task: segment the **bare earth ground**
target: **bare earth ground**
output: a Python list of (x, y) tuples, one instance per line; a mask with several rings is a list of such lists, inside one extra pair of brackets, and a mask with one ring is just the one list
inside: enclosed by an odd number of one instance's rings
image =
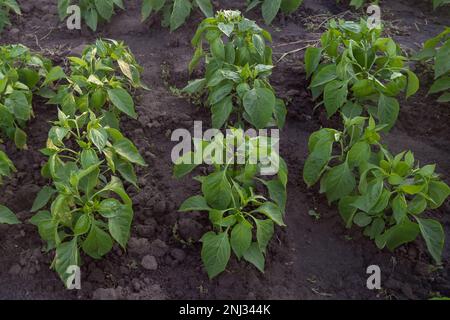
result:
[[(184, 86), (188, 80), (187, 65), (192, 53), (189, 41), (201, 16), (197, 13), (178, 31), (171, 34), (159, 25), (159, 21), (141, 24), (139, 19), (140, 1), (125, 1), (128, 11), (119, 13), (95, 35), (88, 30), (69, 32), (58, 19), (55, 0), (19, 0), (25, 10), (22, 19), (14, 18), (13, 26), (1, 35), (0, 44), (21, 42), (62, 64), (65, 56), (80, 53), (83, 44), (88, 44), (100, 36), (123, 40), (129, 45), (144, 69), (144, 80), (152, 89), (137, 97), (139, 121), (123, 120), (124, 133), (135, 141), (150, 166), (139, 173), (142, 190), (129, 189), (134, 198), (136, 215), (128, 251), (124, 252), (117, 248), (102, 261), (84, 260), (81, 291), (66, 291), (54, 271), (48, 269), (53, 256), (41, 252), (42, 244), (35, 228), (27, 223), (17, 226), (0, 226), (0, 299), (87, 299), (92, 298), (151, 299), (425, 299), (437, 294), (450, 296), (450, 240), (444, 250), (444, 267), (435, 269), (421, 239), (392, 253), (380, 251), (357, 230), (345, 230), (335, 207), (329, 207), (316, 190), (307, 190), (301, 178), (301, 171), (307, 155), (307, 141), (309, 134), (323, 126), (338, 126), (336, 119), (327, 120), (320, 108), (314, 112), (303, 67), (303, 50), (286, 57), (277, 64), (272, 80), (279, 95), (289, 101), (288, 123), (282, 135), (282, 153), (289, 165), (290, 179), (288, 189), (287, 228), (278, 231), (270, 246), (265, 275), (248, 265), (232, 260), (226, 272), (211, 282), (202, 268), (198, 239), (210, 227), (204, 215), (180, 214), (177, 209), (184, 199), (198, 192), (200, 186), (189, 177), (178, 181), (172, 178), (170, 132), (177, 128), (193, 128), (193, 120), (210, 121), (208, 112), (172, 94), (171, 88)], [(403, 102), (399, 122), (391, 134), (386, 138), (394, 152), (411, 149), (422, 164), (436, 163), (446, 182), (450, 183), (450, 105), (437, 105), (424, 89), (418, 95)], [(7, 203), (25, 222), (31, 215), (29, 211), (36, 194), (47, 182), (40, 177), (40, 167), (44, 159), (38, 151), (45, 143), (50, 120), (56, 118), (56, 109), (36, 99), (34, 106), (36, 117), (28, 127), (30, 150), (18, 152), (9, 142), (7, 149), (19, 172), (1, 188), (0, 203)], [(449, 9), (431, 12), (429, 3), (391, 0), (382, 2), (383, 18), (388, 21), (388, 31), (406, 50), (415, 49), (426, 39), (440, 32), (450, 21)], [(307, 46), (306, 40), (317, 40), (323, 30), (317, 27), (329, 16), (339, 14), (347, 18), (356, 18), (358, 13), (351, 13), (345, 5), (336, 5), (334, 0), (306, 0), (304, 5), (294, 16), (277, 18), (272, 29), (276, 59), (285, 52)], [(374, 263), (382, 269), (382, 290), (375, 292), (366, 289), (366, 268)], [(450, 232), (450, 201), (433, 214), (443, 222), (448, 239)], [(157, 271), (148, 271), (141, 266), (142, 257), (153, 255), (158, 263)], [(216, 1), (216, 7), (245, 9), (240, 1)], [(262, 24), (259, 12), (252, 12), (247, 15)], [(309, 216), (308, 211), (313, 209), (320, 214), (320, 219)], [(421, 74), (424, 84), (430, 80), (426, 74)]]

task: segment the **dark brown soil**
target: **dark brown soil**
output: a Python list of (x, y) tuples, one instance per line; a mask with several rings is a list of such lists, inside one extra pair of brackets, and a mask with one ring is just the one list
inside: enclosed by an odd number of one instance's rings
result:
[[(209, 122), (209, 113), (172, 94), (171, 87), (183, 87), (188, 80), (187, 65), (192, 53), (189, 41), (201, 16), (197, 13), (179, 31), (172, 33), (159, 26), (159, 22), (141, 24), (139, 19), (140, 1), (125, 1), (128, 11), (118, 13), (110, 24), (103, 26), (96, 35), (87, 30), (70, 32), (58, 20), (55, 0), (19, 0), (24, 10), (23, 18), (13, 18), (13, 26), (1, 35), (0, 44), (21, 42), (62, 64), (64, 57), (80, 52), (82, 46), (101, 36), (123, 40), (129, 45), (144, 68), (144, 80), (152, 89), (136, 97), (139, 115), (138, 121), (123, 120), (123, 129), (126, 135), (135, 141), (150, 166), (138, 172), (142, 190), (128, 189), (134, 198), (136, 215), (128, 251), (124, 252), (117, 248), (100, 262), (85, 258), (82, 270), (82, 291), (66, 291), (56, 274), (48, 268), (53, 256), (41, 252), (42, 244), (35, 228), (27, 223), (17, 226), (0, 226), (0, 299), (87, 299), (91, 298), (154, 299), (425, 299), (437, 294), (450, 295), (450, 241), (445, 245), (443, 268), (435, 269), (421, 239), (394, 252), (380, 251), (357, 230), (345, 230), (335, 207), (329, 207), (316, 190), (308, 190), (302, 180), (302, 168), (307, 155), (307, 139), (310, 134), (322, 126), (337, 124), (327, 120), (319, 109), (314, 112), (303, 67), (303, 50), (290, 54), (277, 64), (272, 81), (279, 95), (290, 102), (287, 125), (282, 136), (282, 153), (289, 165), (290, 173), (288, 189), (287, 228), (278, 230), (270, 246), (265, 275), (245, 263), (232, 260), (226, 272), (213, 281), (209, 280), (201, 265), (199, 237), (209, 228), (206, 216), (198, 214), (179, 214), (176, 208), (189, 196), (198, 193), (199, 185), (190, 178), (175, 180), (172, 175), (170, 132), (177, 128), (192, 128), (194, 119)], [(412, 150), (421, 163), (436, 163), (445, 181), (450, 183), (450, 105), (439, 105), (423, 91), (403, 103), (399, 123), (386, 139), (393, 151)], [(36, 117), (28, 126), (30, 150), (18, 152), (9, 142), (5, 148), (19, 170), (1, 189), (0, 202), (9, 205), (24, 222), (31, 216), (29, 212), (36, 192), (47, 183), (38, 172), (44, 160), (38, 150), (44, 146), (49, 126), (48, 121), (56, 117), (55, 108), (37, 100), (34, 105)], [(443, 9), (435, 13), (421, 1), (383, 1), (383, 18), (391, 22), (387, 31), (408, 50), (415, 49), (426, 39), (440, 32), (450, 21), (450, 12)], [(316, 40), (322, 31), (318, 26), (330, 14), (338, 14), (349, 9), (343, 4), (339, 5), (333, 0), (305, 0), (304, 6), (291, 17), (278, 17), (271, 29), (274, 37), (274, 50), (277, 60), (285, 52), (307, 46), (306, 40)], [(369, 291), (366, 287), (366, 268), (370, 265), (380, 265), (382, 272), (382, 291)], [(447, 237), (450, 233), (450, 201), (433, 214), (443, 222)], [(141, 266), (143, 256), (154, 256), (158, 264), (157, 271), (148, 271)], [(218, 7), (244, 9), (242, 0), (215, 1)], [(321, 215), (318, 221), (307, 213), (313, 209)], [(256, 10), (248, 15), (262, 23)], [(359, 13), (346, 12), (345, 18), (357, 17)]]

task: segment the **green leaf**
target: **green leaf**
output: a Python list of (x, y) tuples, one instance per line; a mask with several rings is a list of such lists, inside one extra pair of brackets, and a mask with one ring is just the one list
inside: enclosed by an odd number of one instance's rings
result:
[(231, 238), (230, 240), (231, 246), (234, 252), (239, 259), (243, 256), (250, 246), (252, 242), (252, 225), (245, 220), (235, 225), (231, 233)]
[(136, 114), (133, 100), (129, 93), (124, 89), (122, 88), (118, 88), (114, 89), (110, 89), (106, 92), (108, 92), (108, 96), (111, 101), (115, 107), (119, 108), (118, 109), (132, 118), (135, 119), (137, 118), (137, 114)]
[(71, 241), (62, 243), (58, 245), (56, 249), (56, 253), (54, 263), (55, 269), (66, 285), (66, 282), (71, 273), (67, 273), (69, 266), (80, 266), (80, 259), (78, 247), (78, 238), (74, 237)]
[(450, 187), (446, 184), (444, 182), (438, 181), (432, 181), (429, 183), (428, 190), (428, 195), (433, 201), (434, 202), (429, 204), (431, 209), (436, 209), (440, 207), (441, 207), (444, 202), (450, 195)]
[(420, 231), (418, 224), (412, 223), (409, 219), (405, 219), (403, 223), (395, 226), (386, 231), (384, 235), (383, 234), (384, 241), (389, 250), (392, 251), (404, 244), (414, 241), (417, 237)]
[(263, 17), (266, 24), (271, 24), (280, 9), (281, 4), (281, 0), (264, 0), (264, 1), (261, 8)]
[(407, 214), (407, 210), (408, 208), (406, 200), (404, 195), (403, 194), (399, 194), (393, 199), (392, 204), (393, 215), (397, 224), (399, 224), (406, 218)]
[(204, 178), (202, 185), (202, 191), (208, 204), (213, 208), (216, 209), (224, 210), (229, 208), (229, 205), (232, 199), (232, 195), (231, 186), (226, 176), (226, 171), (218, 171)]
[(260, 251), (264, 253), (265, 253), (268, 245), (273, 236), (274, 232), (274, 224), (272, 220), (268, 219), (265, 220), (255, 219), (257, 230), (256, 236)]
[(210, 0), (195, 0), (196, 3), (200, 9), (206, 17), (213, 17), (214, 15), (214, 10), (212, 4)]
[(180, 212), (197, 211), (210, 211), (211, 209), (208, 205), (204, 197), (200, 196), (194, 196), (184, 201), (179, 210)]
[(74, 233), (76, 236), (80, 236), (85, 234), (90, 230), (91, 224), (91, 219), (88, 214), (83, 214), (85, 215), (80, 216), (77, 221), (74, 228)]
[(442, 47), (437, 50), (435, 61), (435, 79), (437, 79), (442, 76), (449, 72), (450, 72), (450, 59), (448, 58), (450, 55), (450, 41), (446, 41)]
[(95, 6), (98, 12), (102, 18), (108, 21), (109, 21), (113, 14), (114, 10), (114, 3), (111, 1), (113, 0), (94, 0)]
[(274, 93), (270, 90), (266, 88), (256, 88), (249, 91), (245, 94), (243, 99), (243, 103), (245, 110), (249, 116), (251, 124), (255, 126), (258, 130), (266, 127), (271, 120), (275, 109), (276, 99)]
[(337, 78), (336, 67), (336, 65), (333, 64), (326, 66), (323, 68), (313, 76), (310, 86), (312, 88), (318, 87), (323, 85)]
[(207, 232), (203, 237), (201, 241), (203, 242), (201, 256), (206, 269), (210, 279), (214, 278), (216, 276), (224, 271), (227, 265), (230, 258), (231, 252), (228, 234), (226, 233), (221, 233), (217, 234), (213, 232)]
[(113, 244), (111, 237), (94, 223), (93, 223), (91, 227), (90, 231), (87, 237), (82, 244), (82, 248), (84, 252), (90, 256), (95, 259), (100, 259), (106, 254), (112, 250)]
[(331, 136), (327, 134), (318, 141), (315, 148), (311, 152), (306, 161), (303, 171), (303, 178), (308, 187), (315, 185), (319, 180), (326, 166), (331, 159), (332, 152), (332, 148), (334, 140)]
[(98, 149), (101, 153), (105, 147), (108, 140), (108, 134), (106, 130), (102, 128), (97, 129), (93, 128), (94, 129), (90, 129), (88, 134), (91, 141)]
[(49, 71), (45, 79), (43, 84), (44, 86), (55, 81), (66, 78), (66, 76), (63, 70), (60, 66), (55, 66)]
[(360, 166), (368, 162), (370, 158), (371, 153), (371, 149), (369, 144), (368, 143), (364, 141), (360, 141), (353, 145), (349, 151), (347, 156), (348, 162), (350, 167), (359, 166)]
[(353, 222), (360, 227), (365, 227), (372, 223), (372, 218), (368, 215), (367, 214), (362, 212), (357, 212), (353, 218)]
[(409, 70), (407, 70), (408, 77), (408, 81), (406, 97), (407, 98), (413, 95), (418, 91), (420, 84), (419, 80), (415, 73)]
[(199, 79), (191, 81), (188, 84), (182, 91), (189, 94), (193, 94), (198, 92), (204, 89), (206, 83), (206, 79), (202, 78), (204, 79)]
[(445, 235), (442, 225), (438, 221), (431, 219), (422, 219), (415, 217), (419, 225), (420, 229), (422, 235), (425, 240), (428, 250), (438, 265), (442, 263), (442, 252), (444, 247)]
[(227, 97), (211, 107), (212, 117), (212, 122), (213, 128), (220, 129), (226, 123), (230, 116), (230, 115), (233, 110), (233, 105), (232, 98), (233, 97), (229, 96)]
[(45, 186), (45, 187), (41, 189), (36, 198), (34, 201), (31, 211), (32, 212), (36, 212), (46, 206), (51, 198), (56, 192), (56, 190), (51, 187), (47, 186)]
[(283, 221), (283, 215), (279, 207), (275, 204), (271, 202), (267, 202), (262, 205), (253, 211), (251, 212), (257, 212), (265, 215), (278, 225), (281, 226), (285, 226), (284, 222)]
[(8, 224), (10, 225), (19, 224), (20, 222), (11, 210), (4, 206), (0, 205), (0, 224)]
[(324, 92), (324, 102), (328, 117), (330, 117), (336, 113), (344, 104), (347, 100), (348, 90), (347, 83), (342, 81), (334, 80), (325, 85)]
[(30, 104), (28, 101), (27, 97), (23, 92), (19, 91), (14, 91), (6, 98), (4, 103), (7, 108), (16, 118), (20, 120), (27, 121), (31, 119), (32, 109)]
[(385, 96), (386, 95), (381, 94), (379, 98), (378, 109), (378, 118), (381, 124), (386, 126), (382, 131), (388, 132), (394, 126), (399, 114), (400, 108), (398, 101), (394, 98)]
[(353, 206), (352, 205), (357, 198), (358, 197), (352, 196), (347, 196), (340, 199), (338, 207), (339, 208), (339, 212), (346, 225), (346, 228), (351, 228), (353, 221), (355, 215), (358, 209)]
[(264, 256), (257, 243), (255, 242), (253, 243), (252, 243), (250, 247), (244, 254), (244, 259), (254, 265), (257, 269), (263, 273), (264, 273), (265, 265), (265, 260)]
[(91, 8), (87, 10), (84, 17), (87, 25), (95, 32), (97, 30), (98, 22), (98, 14), (95, 8), (91, 7)]
[(128, 139), (126, 138), (122, 138), (114, 142), (113, 147), (116, 153), (128, 161), (142, 166), (146, 166), (146, 163), (144, 159), (143, 159), (135, 145)]
[(20, 149), (26, 149), (27, 147), (27, 135), (24, 131), (17, 127), (15, 130), (14, 139), (15, 145)]
[(322, 49), (313, 47), (309, 47), (306, 49), (305, 56), (305, 67), (307, 75), (307, 78), (311, 78), (310, 77), (316, 70), (319, 65), (321, 59)]
[(187, 18), (190, 14), (192, 7), (190, 1), (186, 0), (175, 0), (174, 3), (172, 12), (170, 18), (170, 27), (171, 31), (174, 31), (184, 24)]
[(345, 162), (333, 168), (326, 173), (322, 179), (321, 184), (321, 192), (326, 193), (329, 203), (331, 203), (344, 197), (349, 195), (355, 189), (356, 185), (356, 181), (354, 176), (347, 162)]
[(111, 235), (114, 240), (118, 242), (123, 249), (125, 249), (128, 241), (130, 237), (130, 231), (133, 218), (133, 211), (131, 207), (126, 205), (121, 205), (120, 210), (116, 211), (116, 214), (112, 217), (108, 218), (108, 228)]
[(435, 82), (434, 82), (429, 91), (429, 94), (432, 94), (444, 91), (450, 89), (450, 77), (446, 77), (448, 76), (437, 79)]
[(282, 11), (286, 14), (290, 14), (296, 11), (300, 6), (303, 2), (303, 0), (282, 0), (281, 7)]

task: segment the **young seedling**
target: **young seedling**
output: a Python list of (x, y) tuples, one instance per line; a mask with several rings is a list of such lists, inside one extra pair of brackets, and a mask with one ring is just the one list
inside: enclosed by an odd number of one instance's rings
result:
[[(221, 11), (213, 18), (207, 18), (200, 24), (191, 44), (197, 49), (189, 66), (190, 73), (203, 59), (206, 64), (205, 78), (199, 79), (191, 82), (182, 90), (186, 93), (192, 94), (201, 92), (206, 89), (208, 93), (208, 99), (207, 103), (211, 110), (213, 127), (218, 128), (228, 125), (243, 128), (246, 121), (258, 129), (273, 126), (283, 127), (287, 111), (284, 103), (281, 99), (277, 99), (269, 80), (273, 68), (272, 61), (272, 49), (265, 43), (272, 40), (269, 33), (257, 26), (255, 22), (244, 18), (239, 11)], [(208, 43), (205, 49), (204, 42)]]
[(348, 118), (368, 114), (377, 120), (381, 125), (385, 125), (384, 131), (389, 131), (396, 122), (399, 112), (399, 104), (396, 98), (402, 91), (406, 91), (407, 98), (416, 93), (419, 88), (419, 81), (416, 75), (405, 65), (406, 57), (402, 55), (399, 46), (390, 38), (381, 38), (382, 26), (370, 28), (365, 20), (358, 22), (332, 20), (329, 25), (329, 29), (321, 37), (321, 48), (308, 48), (305, 54), (305, 64), (307, 76), (312, 78), (310, 86), (314, 100), (323, 96), (323, 103), (329, 117), (341, 110)]
[(153, 14), (162, 13), (163, 18), (161, 23), (163, 27), (170, 27), (170, 31), (174, 31), (183, 25), (186, 21), (194, 8), (198, 7), (206, 17), (212, 17), (214, 14), (213, 6), (210, 0), (143, 0), (142, 9), (142, 20), (143, 22), (149, 18)]
[(114, 14), (115, 7), (119, 7), (120, 9), (125, 10), (123, 0), (58, 0), (58, 10), (59, 16), (62, 21), (66, 19), (68, 15), (68, 7), (72, 5), (78, 5), (81, 12), (81, 16), (91, 30), (96, 31), (99, 23), (105, 22), (105, 21), (109, 22)]

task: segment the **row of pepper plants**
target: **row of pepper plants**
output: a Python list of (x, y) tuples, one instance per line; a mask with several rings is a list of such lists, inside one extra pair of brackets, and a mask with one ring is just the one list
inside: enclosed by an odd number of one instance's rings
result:
[[(277, 98), (269, 81), (272, 68), (272, 50), (268, 44), (272, 41), (270, 34), (261, 28), (254, 22), (243, 17), (239, 11), (219, 11), (214, 18), (207, 18), (200, 24), (192, 41), (195, 53), (189, 67), (191, 72), (203, 61), (205, 66), (204, 78), (192, 81), (183, 89), (186, 94), (207, 96), (205, 104), (211, 111), (213, 128), (227, 130), (226, 142), (218, 135), (209, 140), (197, 141), (196, 146), (202, 145), (203, 152), (198, 148), (180, 158), (174, 168), (174, 175), (179, 178), (186, 176), (198, 166), (193, 160), (198, 156), (208, 159), (210, 165), (206, 167), (207, 175), (194, 178), (201, 183), (202, 194), (187, 199), (180, 207), (180, 212), (199, 211), (207, 213), (213, 228), (202, 237), (202, 260), (210, 278), (214, 277), (226, 270), (232, 251), (238, 260), (244, 259), (263, 272), (269, 243), (273, 236), (275, 225), (282, 227), (285, 225), (283, 219), (286, 206), (286, 191), (288, 170), (285, 162), (272, 148), (274, 141), (270, 137), (249, 135), (247, 129), (282, 128), (285, 122), (286, 108), (283, 101)], [(262, 172), (266, 158), (277, 162), (279, 170), (273, 173), (273, 178), (268, 181)], [(245, 159), (242, 163), (220, 160), (229, 159), (226, 154), (235, 156), (243, 150)], [(259, 160), (252, 162), (252, 157)]]
[(312, 134), (309, 140), (309, 155), (304, 166), (303, 177), (309, 188), (320, 183), (320, 193), (325, 194), (330, 204), (337, 203), (341, 217), (348, 229), (355, 225), (364, 229), (364, 235), (375, 241), (379, 249), (387, 248), (393, 250), (422, 236), (433, 259), (440, 264), (445, 234), (439, 221), (425, 217), (427, 211), (441, 207), (450, 194), (450, 189), (436, 172), (436, 164), (419, 166), (410, 150), (394, 156), (382, 141), (382, 135), (388, 133), (395, 124), (399, 114), (400, 107), (397, 97), (404, 91), (407, 99), (419, 90), (419, 80), (406, 64), (408, 58), (402, 55), (400, 47), (390, 38), (382, 38), (382, 26), (370, 28), (364, 19), (359, 22), (332, 20), (327, 31), (321, 36), (321, 46), (307, 49), (305, 56), (305, 65), (308, 77), (312, 77), (310, 87), (314, 100), (318, 100), (318, 106), (324, 106), (329, 117), (339, 113), (344, 126), (340, 129), (324, 128)]

